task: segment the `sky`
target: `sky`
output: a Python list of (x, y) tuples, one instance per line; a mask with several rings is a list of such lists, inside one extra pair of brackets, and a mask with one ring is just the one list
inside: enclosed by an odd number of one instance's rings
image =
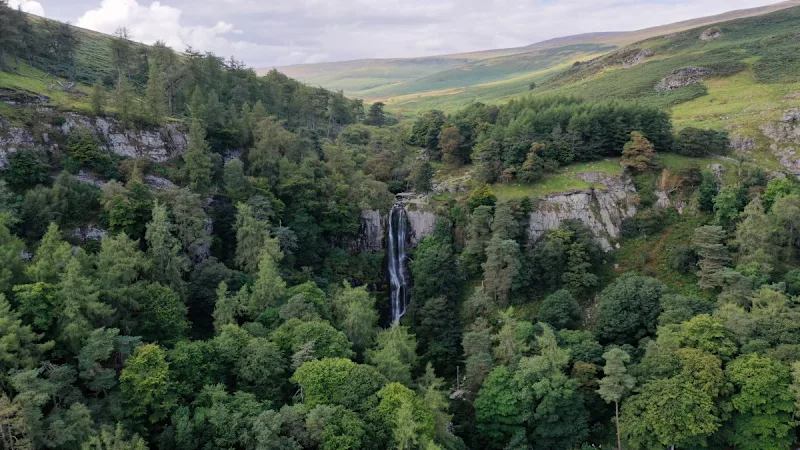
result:
[(772, 4), (776, 0), (157, 0), (9, 0), (12, 7), (21, 6), (23, 10), (105, 33), (112, 33), (119, 27), (126, 26), (134, 39), (149, 44), (160, 39), (180, 52), (188, 46), (226, 57), (233, 56), (256, 68), (268, 68), (286, 65), (370, 58), (392, 58), (425, 56), (524, 46), (551, 38), (591, 32), (636, 30), (735, 10)]

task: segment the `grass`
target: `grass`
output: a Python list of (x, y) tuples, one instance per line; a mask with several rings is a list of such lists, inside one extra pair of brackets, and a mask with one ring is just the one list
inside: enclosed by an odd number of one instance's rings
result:
[[(0, 87), (26, 96), (31, 95), (36, 95), (48, 97), (50, 99), (42, 105), (65, 111), (91, 112), (89, 91), (90, 87), (78, 84), (71, 92), (64, 92), (57, 83), (51, 91), (49, 87), (55, 83), (55, 79), (51, 76), (45, 77), (45, 73), (40, 70), (32, 68), (25, 64), (21, 64), (12, 72), (0, 71)], [(14, 124), (19, 125), (21, 110), (0, 102), (0, 116)]]
[(605, 189), (603, 185), (589, 183), (576, 177), (577, 174), (589, 172), (602, 172), (614, 176), (622, 174), (622, 170), (618, 159), (607, 159), (605, 160), (574, 164), (560, 169), (557, 173), (547, 174), (539, 181), (535, 183), (511, 183), (505, 184), (499, 183), (492, 186), (494, 193), (500, 200), (521, 199), (526, 197), (533, 198), (544, 196), (549, 194), (594, 188)]

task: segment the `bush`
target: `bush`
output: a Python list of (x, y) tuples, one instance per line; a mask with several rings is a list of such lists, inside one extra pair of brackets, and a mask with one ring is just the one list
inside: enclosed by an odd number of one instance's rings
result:
[(480, 206), (489, 206), (493, 207), (496, 203), (497, 199), (492, 190), (488, 185), (484, 184), (474, 189), (473, 189), (467, 201), (467, 205), (470, 211), (472, 211)]

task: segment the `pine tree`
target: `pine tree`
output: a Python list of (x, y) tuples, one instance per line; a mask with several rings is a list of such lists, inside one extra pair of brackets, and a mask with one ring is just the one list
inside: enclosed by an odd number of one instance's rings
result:
[(385, 104), (381, 102), (374, 102), (370, 107), (365, 120), (364, 121), (365, 124), (374, 126), (381, 127), (385, 124), (386, 120), (385, 115), (383, 109)]
[(205, 129), (202, 123), (197, 119), (193, 117), (190, 127), (188, 142), (188, 147), (183, 157), (186, 165), (191, 188), (196, 191), (200, 192), (204, 192), (210, 187), (212, 179), (212, 170), (213, 164), (209, 147), (206, 141)]
[(697, 274), (700, 279), (698, 284), (703, 288), (714, 288), (723, 286), (721, 276), (725, 268), (731, 261), (728, 251), (725, 245), (726, 235), (725, 230), (719, 226), (704, 226), (695, 229), (692, 243), (699, 258), (699, 270)]
[(188, 269), (187, 259), (180, 254), (181, 248), (180, 242), (171, 233), (172, 226), (169, 220), (166, 206), (156, 201), (153, 208), (151, 221), (147, 224), (145, 238), (148, 245), (147, 253), (151, 261), (152, 267), (151, 277), (155, 281), (170, 286), (183, 297), (185, 296), (184, 284), (182, 279), (184, 274)]
[(93, 84), (91, 96), (91, 104), (93, 113), (97, 116), (102, 116), (105, 112), (105, 92), (102, 84), (99, 80)]
[(168, 106), (167, 99), (162, 70), (154, 61), (150, 61), (149, 72), (145, 97), (149, 121), (155, 125), (163, 125)]
[(631, 140), (625, 144), (621, 161), (622, 165), (636, 172), (645, 172), (651, 170), (653, 167), (655, 155), (655, 150), (653, 144), (640, 132), (634, 130), (631, 134)]
[(127, 125), (131, 125), (136, 117), (136, 106), (133, 88), (127, 77), (123, 76), (119, 78), (115, 92), (114, 104), (120, 120)]

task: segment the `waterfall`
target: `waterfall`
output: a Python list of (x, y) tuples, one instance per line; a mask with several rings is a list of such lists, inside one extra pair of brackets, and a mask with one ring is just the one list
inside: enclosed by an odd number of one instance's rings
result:
[(406, 312), (408, 304), (408, 281), (406, 265), (407, 215), (404, 206), (398, 203), (393, 206), (389, 214), (388, 270), (390, 282), (392, 323), (398, 323)]

